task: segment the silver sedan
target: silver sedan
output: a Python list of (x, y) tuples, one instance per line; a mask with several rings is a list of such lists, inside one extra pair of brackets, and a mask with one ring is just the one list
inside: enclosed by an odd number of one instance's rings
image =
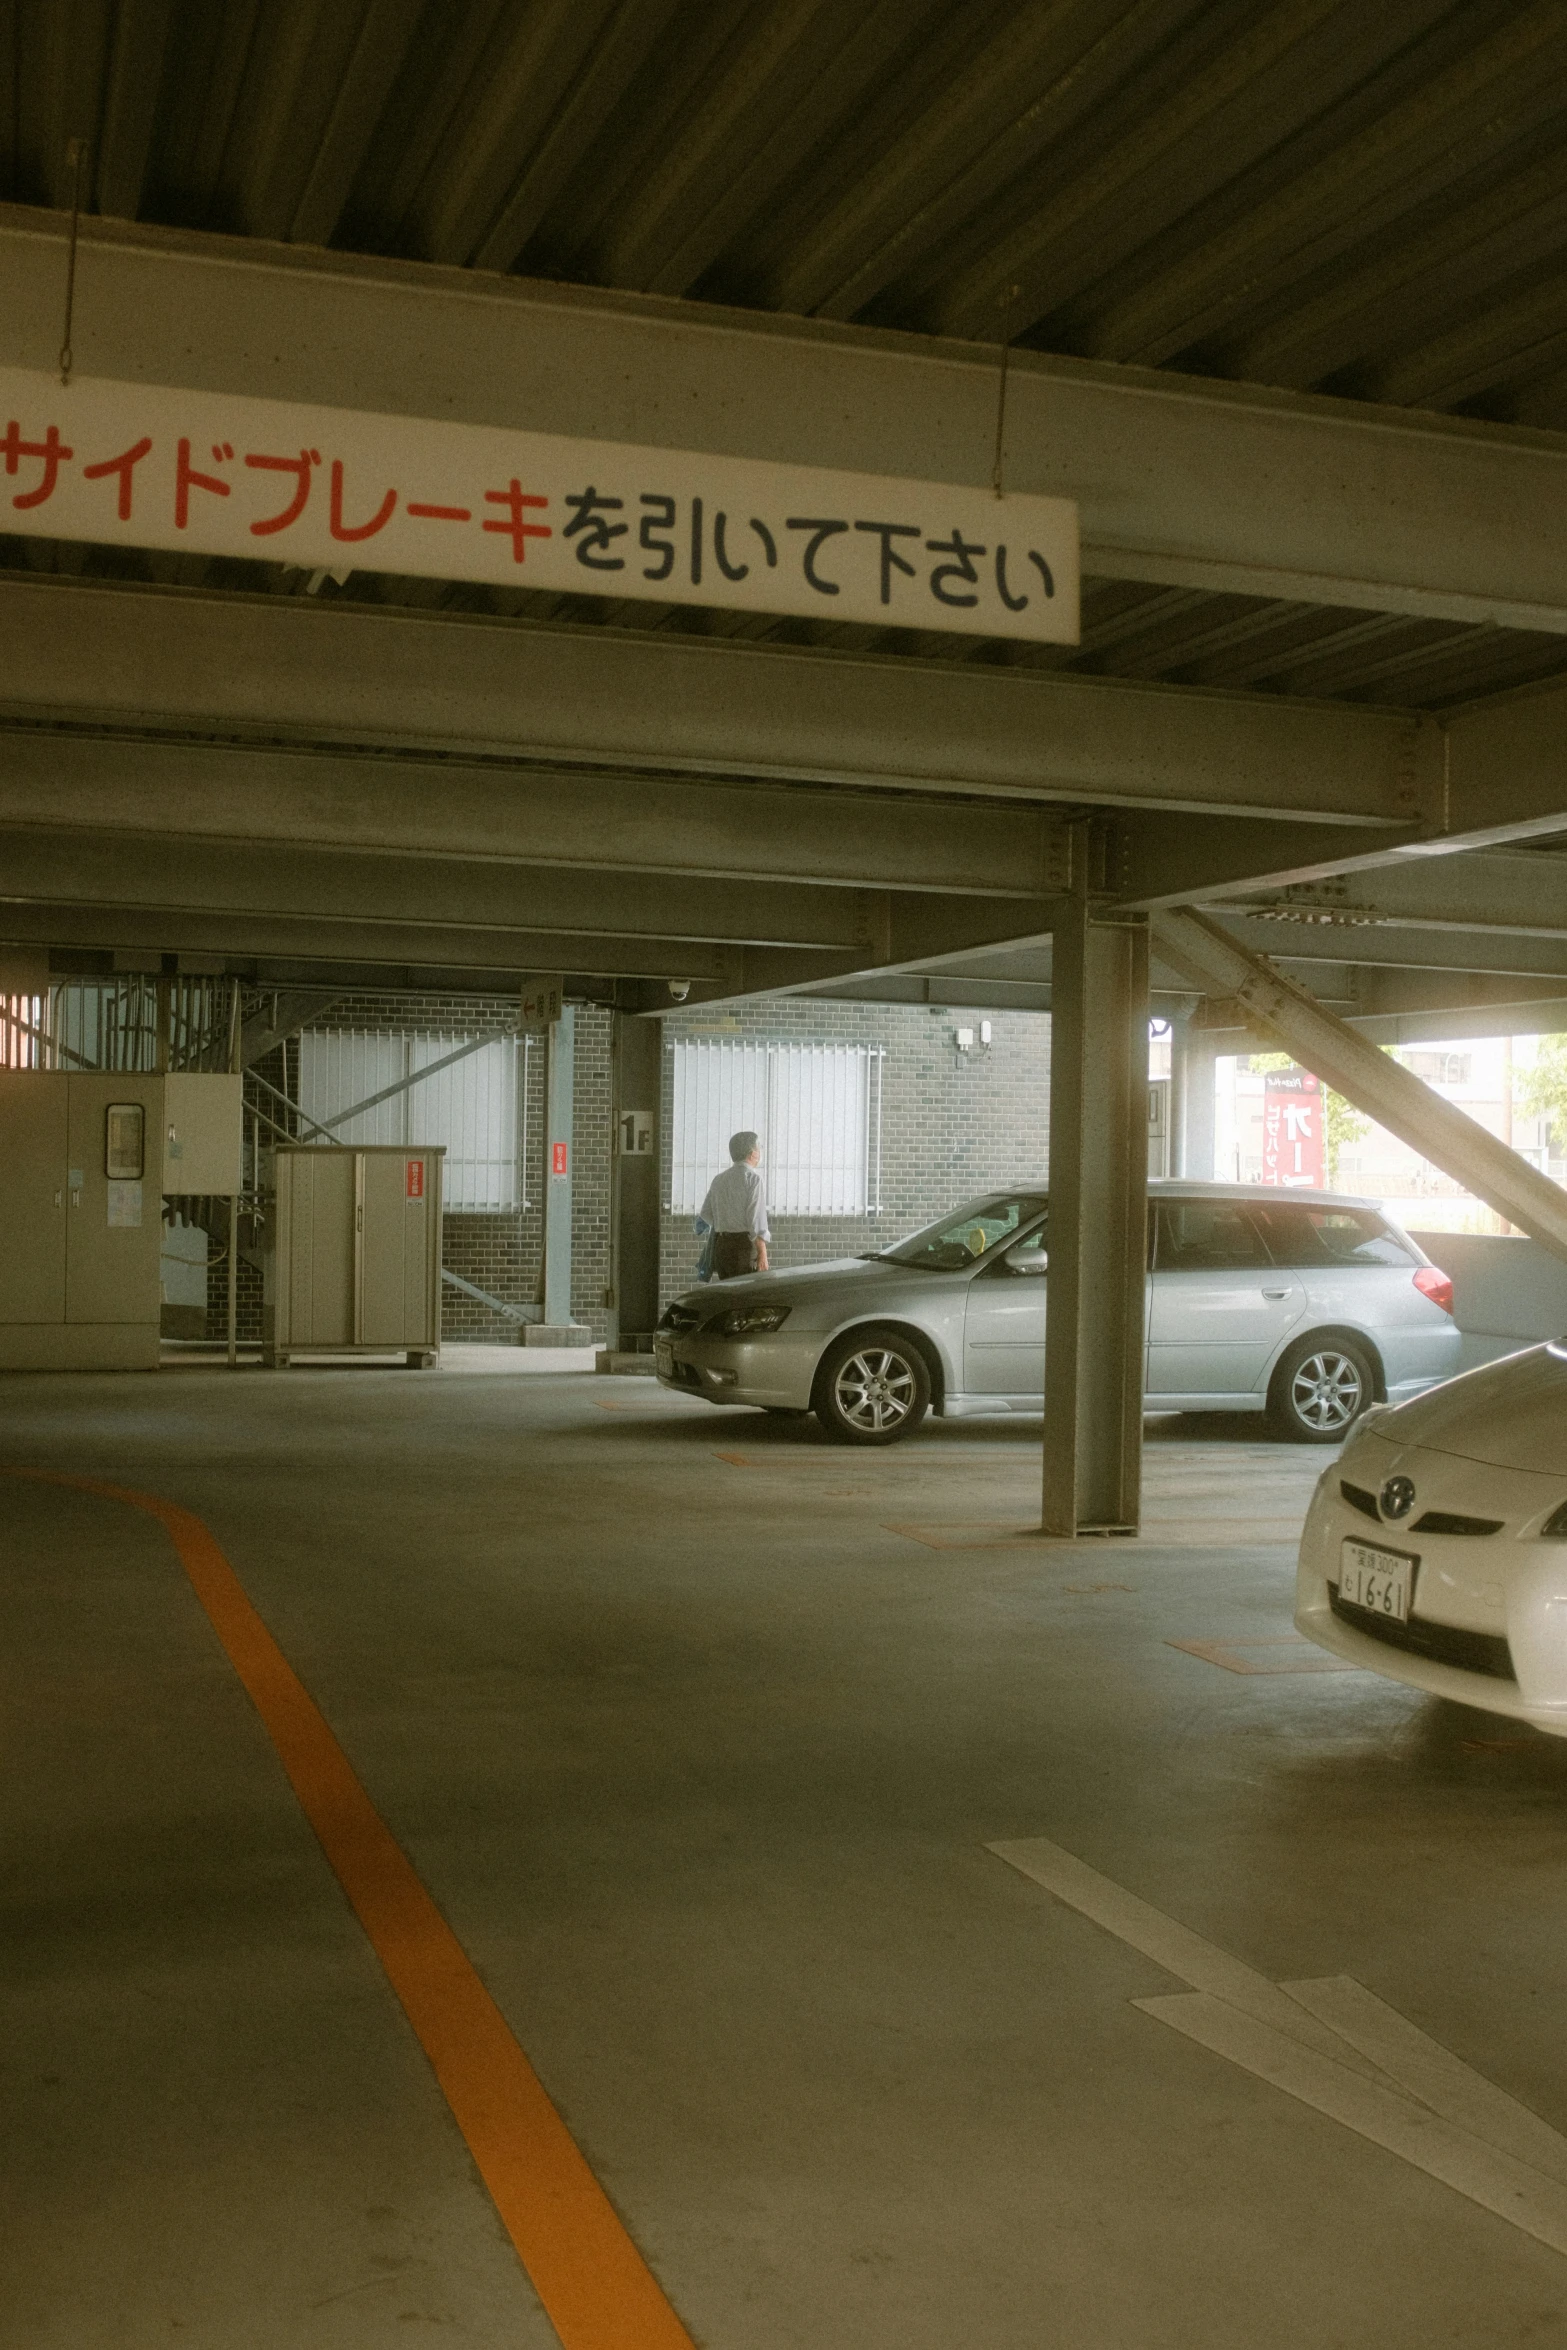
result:
[[(666, 1309), (655, 1340), (656, 1374), (668, 1387), (712, 1401), (798, 1415), (814, 1411), (829, 1435), (849, 1444), (886, 1444), (909, 1434), (932, 1408), (942, 1416), (1042, 1410), (1049, 1198), (1043, 1186), (987, 1194), (882, 1252), (689, 1289)], [(1403, 1401), (1459, 1370), (1461, 1341), (1451, 1313), (1452, 1283), (1372, 1201), (1340, 1195), (1191, 1183), (1150, 1185), (1150, 1271), (1145, 1383), (1147, 1408), (1268, 1413), (1280, 1432), (1304, 1442), (1336, 1442), (1374, 1401)]]

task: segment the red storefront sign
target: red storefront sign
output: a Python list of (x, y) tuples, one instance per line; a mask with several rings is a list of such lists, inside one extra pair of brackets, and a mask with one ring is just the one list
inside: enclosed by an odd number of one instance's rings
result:
[(1263, 1184), (1280, 1187), (1321, 1188), (1325, 1169), (1322, 1093), (1316, 1075), (1296, 1066), (1265, 1072), (1263, 1123)]

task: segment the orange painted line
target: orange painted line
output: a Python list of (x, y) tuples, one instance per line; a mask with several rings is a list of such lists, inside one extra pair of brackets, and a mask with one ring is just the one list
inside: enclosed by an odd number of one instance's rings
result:
[(270, 1736), (289, 1780), (424, 2050), (511, 2239), (565, 2350), (692, 2350), (691, 2340), (624, 2227), (462, 1947), (369, 1798), (330, 1729), (247, 1596), (212, 1534), (196, 1516), (159, 1496), (86, 1478), (22, 1470), (11, 1472), (113, 1498), (158, 1519), (170, 1536), (194, 1591)]

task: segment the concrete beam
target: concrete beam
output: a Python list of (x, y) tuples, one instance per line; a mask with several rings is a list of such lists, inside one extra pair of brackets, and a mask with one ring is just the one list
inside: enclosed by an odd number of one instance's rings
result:
[(1567, 977), (1567, 935), (1538, 936), (1402, 924), (1394, 926), (1309, 925), (1296, 920), (1276, 921), (1244, 918), (1228, 906), (1214, 910), (1214, 919), (1245, 947), (1276, 962), (1305, 969), (1322, 965), (1393, 968), (1424, 972), (1489, 973), (1520, 977)]
[(1263, 956), (1248, 952), (1211, 915), (1170, 911), (1155, 917), (1158, 958), (1182, 971), (1196, 987), (1232, 996), (1257, 1026), (1351, 1102), (1553, 1252), (1567, 1260), (1567, 1193), (1479, 1124), (1394, 1061)]
[(1008, 896), (1048, 891), (1070, 878), (1070, 838), (1065, 820), (1047, 810), (917, 796), (530, 767), (498, 758), (486, 761), (343, 750), (292, 750), (15, 726), (0, 729), (0, 826), (70, 826), (159, 836), (193, 835), (265, 849), (280, 844), (361, 849), (368, 839), (387, 852), (701, 877)]
[(261, 854), (245, 843), (110, 832), (0, 829), (0, 892), (7, 904), (102, 906), (229, 916), (240, 933), (251, 915), (285, 915), (353, 927), (369, 920), (467, 931), (548, 932), (580, 941), (570, 961), (592, 960), (592, 942), (614, 937), (829, 949), (865, 965), (1041, 932), (1053, 901), (1043, 897), (958, 897), (602, 871), (269, 844)]
[(0, 581), (0, 715), (322, 745), (358, 743), (612, 768), (1011, 796), (1033, 801), (1211, 811), (1389, 827), (1439, 821), (1440, 745), (1434, 722), (1381, 710), (1055, 676), (1016, 668), (801, 652), (691, 636), (548, 627), (291, 599), (139, 589), (12, 576)]
[(1380, 869), (1405, 844), (1424, 836), (1416, 827), (1372, 834), (1363, 827), (1142, 810), (1114, 815), (1105, 826), (1104, 877), (1107, 893), (1125, 910), (1147, 910), (1298, 887), (1363, 868)]
[(1483, 704), (1455, 714), (1447, 721), (1441, 832), (1480, 845), (1562, 830), (1560, 811), (1567, 803), (1567, 688), (1555, 683), (1546, 687), (1525, 690), (1501, 703)]
[[(82, 222), (74, 338), (78, 372), (318, 402), (336, 406), (970, 484), (989, 479), (995, 411), (995, 352), (988, 346), (338, 253), (89, 219)], [(1086, 569), (1100, 576), (1567, 632), (1567, 600), (1556, 550), (1567, 536), (1567, 454), (1553, 434), (1025, 352), (1013, 353), (1008, 402), (1009, 476), (1015, 487), (1079, 500)], [(0, 207), (0, 363), (52, 369), (58, 348), (66, 218), (22, 207)]]
[[(674, 944), (664, 940), (596, 939), (527, 930), (469, 930), (431, 925), (255, 914), (238, 921), (230, 914), (93, 906), (7, 904), (0, 899), (0, 933), (8, 942), (39, 943), (55, 949), (128, 950), (221, 957), (229, 965), (277, 964), (290, 983), (309, 984), (347, 967), (427, 968), (453, 974), (504, 973), (510, 979), (541, 970), (690, 981), (698, 988), (744, 992), (746, 950), (714, 944)], [(773, 951), (769, 970), (788, 972), (799, 985), (833, 973), (829, 955)]]
[(1441, 857), (1416, 850), (1376, 864), (1267, 895), (1265, 908), (1230, 897), (1227, 903), (1211, 901), (1226, 920), (1258, 921), (1264, 911), (1287, 918), (1278, 925), (1281, 942), (1296, 926), (1337, 930), (1347, 952), (1370, 924), (1380, 932), (1412, 929), (1451, 933), (1460, 944), (1468, 934), (1493, 943), (1504, 937), (1567, 941), (1567, 855), (1480, 850)]

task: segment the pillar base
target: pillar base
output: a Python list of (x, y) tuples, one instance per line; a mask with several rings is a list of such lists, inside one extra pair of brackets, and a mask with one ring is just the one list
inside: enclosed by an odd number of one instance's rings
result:
[(576, 1347), (588, 1348), (595, 1345), (594, 1334), (588, 1326), (571, 1323), (556, 1325), (540, 1323), (524, 1325), (521, 1341), (525, 1347), (546, 1347), (553, 1348)]

